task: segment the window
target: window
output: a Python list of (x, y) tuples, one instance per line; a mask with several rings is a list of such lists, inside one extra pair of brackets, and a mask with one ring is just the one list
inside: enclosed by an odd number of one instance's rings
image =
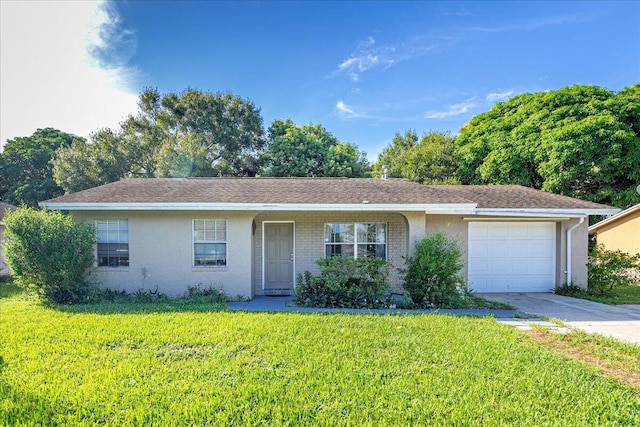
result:
[(99, 267), (118, 267), (129, 266), (129, 245), (128, 220), (96, 220), (97, 241), (97, 262)]
[(386, 259), (387, 227), (387, 223), (327, 223), (325, 226), (325, 256), (361, 257), (376, 257)]
[(193, 220), (193, 227), (194, 255), (194, 266), (227, 266), (227, 239), (226, 220), (214, 219), (216, 220)]

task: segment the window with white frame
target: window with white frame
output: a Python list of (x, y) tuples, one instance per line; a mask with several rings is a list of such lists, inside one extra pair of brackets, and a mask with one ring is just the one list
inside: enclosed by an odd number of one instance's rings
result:
[(96, 220), (97, 248), (97, 265), (100, 267), (125, 267), (129, 266), (129, 237), (128, 220), (122, 219), (120, 220)]
[(205, 219), (203, 220), (193, 220), (194, 265), (195, 266), (227, 266), (227, 221), (222, 219)]
[(387, 223), (325, 223), (325, 256), (360, 257), (374, 257), (386, 259), (387, 249)]

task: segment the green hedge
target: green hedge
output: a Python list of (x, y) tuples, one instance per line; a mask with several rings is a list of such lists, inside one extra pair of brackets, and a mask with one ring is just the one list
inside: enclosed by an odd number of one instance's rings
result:
[(89, 225), (75, 222), (73, 218), (56, 211), (39, 210), (27, 207), (21, 207), (15, 211), (6, 214), (4, 220), (6, 227), (5, 235), (7, 239), (3, 244), (4, 256), (12, 272), (15, 284), (41, 298), (44, 302), (63, 303), (86, 302), (96, 295), (97, 287), (86, 279), (87, 270), (93, 265), (94, 256), (95, 230)]
[(314, 276), (309, 271), (299, 274), (295, 294), (297, 305), (311, 307), (358, 308), (377, 308), (387, 306), (389, 302), (385, 297), (388, 287), (389, 264), (384, 259), (376, 258), (359, 258), (326, 257), (316, 260), (321, 272), (320, 276)]

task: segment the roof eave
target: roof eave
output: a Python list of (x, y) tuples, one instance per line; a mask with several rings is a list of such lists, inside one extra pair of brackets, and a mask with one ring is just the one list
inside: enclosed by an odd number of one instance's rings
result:
[(623, 211), (618, 210), (618, 212), (612, 216), (601, 221), (589, 227), (589, 232), (595, 231), (604, 226), (614, 222), (627, 216), (639, 210), (640, 210), (640, 204), (637, 204)]
[(604, 208), (590, 209), (554, 209), (550, 208), (542, 209), (523, 209), (501, 208), (480, 208), (476, 210), (476, 215), (481, 216), (532, 217), (540, 217), (538, 218), (552, 217), (573, 218), (591, 215), (611, 215), (620, 210), (618, 209), (608, 209)]
[(148, 211), (152, 210), (161, 211), (298, 211), (419, 211), (427, 213), (471, 213), (475, 212), (476, 204), (458, 204), (453, 203), (435, 204), (378, 204), (374, 203), (346, 204), (304, 204), (282, 203), (122, 203), (106, 202), (102, 203), (92, 202), (41, 202), (40, 206), (48, 209), (74, 211), (92, 211), (96, 210), (105, 211)]

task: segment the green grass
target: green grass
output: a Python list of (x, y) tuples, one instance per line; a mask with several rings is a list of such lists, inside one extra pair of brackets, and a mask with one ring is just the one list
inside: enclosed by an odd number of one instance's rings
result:
[(511, 305), (504, 303), (496, 301), (491, 301), (478, 296), (472, 295), (467, 301), (467, 306), (464, 308), (475, 309), (488, 309), (511, 310), (515, 309)]
[(513, 328), (495, 323), (494, 319), (435, 315), (379, 315), (258, 313), (177, 311), (108, 310), (86, 306), (81, 310), (65, 311), (39, 306), (30, 301), (13, 297), (0, 300), (0, 425), (292, 425), (640, 425), (640, 389), (620, 382), (581, 362), (563, 357)]
[(559, 334), (542, 327), (534, 327), (528, 334), (549, 348), (565, 356), (584, 361), (604, 372), (625, 382), (640, 388), (640, 346), (622, 342), (614, 339), (597, 334), (588, 334), (583, 331), (575, 329), (565, 334)]
[(22, 289), (15, 285), (13, 283), (10, 279), (3, 277), (0, 281), (0, 298), (5, 298), (20, 294), (22, 293)]
[(594, 294), (586, 292), (576, 292), (571, 294), (572, 297), (580, 298), (602, 303), (611, 305), (628, 304), (640, 304), (640, 285), (634, 285), (630, 286), (617, 286), (603, 295)]

